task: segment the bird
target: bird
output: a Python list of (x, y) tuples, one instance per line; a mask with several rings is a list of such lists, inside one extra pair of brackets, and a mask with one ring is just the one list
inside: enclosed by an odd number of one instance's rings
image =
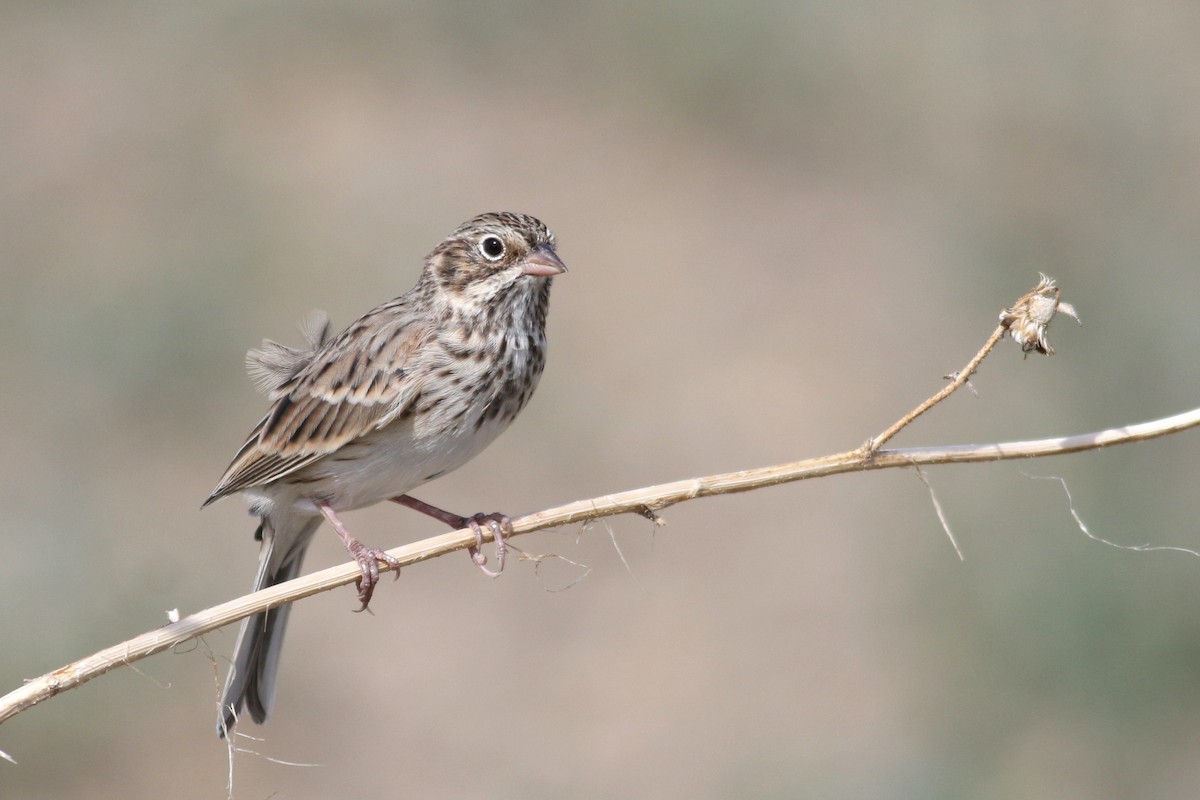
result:
[[(504, 431), (529, 401), (543, 373), (547, 344), (545, 329), (552, 277), (566, 272), (552, 232), (536, 217), (512, 212), (490, 212), (466, 221), (432, 250), (414, 288), (361, 316), (336, 336), (323, 313), (311, 316), (305, 328), (307, 347), (293, 348), (269, 340), (247, 354), (247, 370), (272, 404), (245, 441), (203, 506), (235, 493), (243, 494), (259, 523), (255, 536), (261, 542), (254, 591), (296, 578), (315, 531), (326, 520), (359, 565), (358, 596), (362, 611), (368, 607), (383, 563), (397, 571), (400, 563), (381, 549), (365, 546), (349, 533), (339, 518), (340, 513), (390, 500), (434, 517), (456, 529), (470, 527), (477, 537), (471, 558), (491, 576), (481, 551), (484, 524), (493, 532), (499, 569), (503, 569), (503, 534), (512, 530), (504, 514), (454, 515), (409, 496), (408, 492), (465, 464)], [(217, 726), (218, 736), (226, 738), (245, 708), (256, 723), (263, 724), (273, 709), (282, 638), (291, 606), (287, 604), (246, 618), (242, 625), (223, 692)]]

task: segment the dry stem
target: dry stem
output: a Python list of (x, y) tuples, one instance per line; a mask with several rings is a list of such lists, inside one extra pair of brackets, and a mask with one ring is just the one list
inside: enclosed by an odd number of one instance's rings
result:
[[(953, 381), (866, 445), (851, 451), (796, 462), (662, 484), (576, 502), (513, 519), (514, 535), (631, 512), (655, 519), (655, 513), (671, 505), (701, 497), (748, 491), (778, 484), (850, 472), (923, 465), (991, 461), (1060, 455), (1156, 438), (1200, 425), (1200, 408), (1160, 420), (1073, 436), (1020, 442), (883, 450), (877, 449), (907, 425), (963, 385), (1006, 332), (1003, 325), (994, 332), (979, 353), (959, 372)], [(113, 669), (136, 662), (263, 610), (351, 583), (360, 576), (358, 565), (352, 562), (323, 570), (223, 603), (101, 651), (35, 679), (0, 698), (0, 723), (36, 704)], [(476, 539), (470, 530), (460, 530), (388, 550), (404, 567), (474, 545)]]
[(962, 370), (957, 373), (949, 384), (893, 424), (882, 433), (867, 442), (863, 449), (868, 453), (877, 451), (884, 444), (919, 417), (949, 396), (967, 382), (983, 360), (1002, 339), (1007, 329), (1002, 325), (997, 327), (981, 349)]

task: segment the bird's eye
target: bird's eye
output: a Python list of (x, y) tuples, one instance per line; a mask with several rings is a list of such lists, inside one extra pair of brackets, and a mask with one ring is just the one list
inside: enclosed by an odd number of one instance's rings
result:
[(479, 249), (483, 256), (490, 261), (497, 261), (504, 255), (505, 247), (501, 239), (493, 235), (488, 235), (481, 239), (479, 243)]

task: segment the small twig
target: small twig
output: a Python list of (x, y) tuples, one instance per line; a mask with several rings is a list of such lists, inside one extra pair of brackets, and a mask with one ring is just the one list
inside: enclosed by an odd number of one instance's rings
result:
[[(268, 756), (263, 753), (248, 748), (240, 747), (236, 747), (236, 752), (255, 756), (268, 762), (284, 766), (311, 768), (317, 768), (325, 766), (324, 764), (308, 762), (297, 762), (289, 761)], [(244, 734), (237, 733), (236, 736), (244, 736)], [(259, 739), (254, 739), (254, 741), (262, 741)]]
[(1000, 323), (983, 346), (961, 371), (952, 375), (952, 381), (888, 428), (882, 433), (866, 442), (861, 449), (868, 454), (873, 453), (911, 423), (966, 384), (982, 362), (1008, 332), (1026, 354), (1034, 350), (1052, 356), (1054, 352), (1046, 340), (1047, 329), (1056, 314), (1060, 312), (1080, 321), (1074, 307), (1061, 301), (1060, 290), (1055, 281), (1043, 274), (1038, 284), (1020, 298), (1013, 305), (1000, 313)]
[(1045, 480), (1056, 481), (1060, 484), (1067, 499), (1069, 511), (1080, 531), (1093, 541), (1121, 550), (1142, 553), (1163, 551), (1180, 553), (1200, 558), (1200, 552), (1193, 549), (1170, 545), (1155, 545), (1148, 543), (1137, 545), (1127, 545), (1112, 541), (1091, 532), (1080, 515), (1075, 508), (1074, 501), (1065, 479), (1059, 476), (1045, 476), (1033, 475), (1022, 472), (1025, 477), (1035, 480)]
[(957, 542), (943, 508), (929, 479), (924, 470), (919, 467), (914, 467), (917, 475), (929, 492), (930, 498), (940, 522), (956, 553), (961, 561), (965, 561), (964, 554)]
[(580, 574), (565, 585), (557, 588), (550, 588), (543, 585), (544, 590), (550, 593), (556, 593), (568, 590), (586, 578), (592, 571), (591, 567), (556, 553), (540, 554), (531, 554), (525, 553), (517, 548), (513, 547), (520, 555), (520, 560), (533, 562), (534, 568), (534, 577), (540, 581), (544, 581), (541, 571), (542, 564), (550, 560), (558, 560), (566, 563), (581, 570)]
[(919, 405), (880, 434), (867, 442), (864, 446), (865, 453), (875, 453), (885, 443), (926, 412), (948, 397), (966, 383), (982, 361), (995, 347), (1000, 342), (1007, 330), (1005, 326), (1000, 325), (993, 332), (982, 348), (954, 378), (951, 382), (938, 392)]

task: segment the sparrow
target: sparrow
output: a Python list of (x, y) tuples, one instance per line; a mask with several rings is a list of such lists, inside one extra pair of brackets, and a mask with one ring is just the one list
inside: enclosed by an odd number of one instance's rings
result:
[[(397, 571), (399, 563), (383, 550), (361, 544), (342, 524), (339, 513), (390, 500), (427, 514), (457, 529), (470, 526), (477, 538), (471, 557), (487, 572), (481, 524), (488, 525), (496, 542), (498, 567), (503, 568), (503, 533), (512, 529), (503, 514), (454, 515), (409, 496), (408, 492), (465, 464), (503, 432), (527, 404), (543, 372), (547, 344), (545, 328), (552, 277), (566, 271), (549, 228), (530, 215), (504, 212), (480, 214), (461, 225), (429, 254), (415, 288), (367, 313), (334, 337), (324, 315), (309, 320), (306, 348), (293, 348), (267, 340), (247, 355), (247, 371), (271, 403), (203, 505), (238, 492), (248, 500), (251, 514), (260, 520), (255, 536), (261, 542), (254, 591), (296, 578), (316, 529), (326, 520), (359, 565), (358, 596), (362, 610), (368, 607), (383, 564)], [(244, 707), (256, 723), (263, 724), (272, 711), (282, 639), (291, 607), (288, 603), (244, 620), (223, 692), (217, 730), (225, 738)]]

